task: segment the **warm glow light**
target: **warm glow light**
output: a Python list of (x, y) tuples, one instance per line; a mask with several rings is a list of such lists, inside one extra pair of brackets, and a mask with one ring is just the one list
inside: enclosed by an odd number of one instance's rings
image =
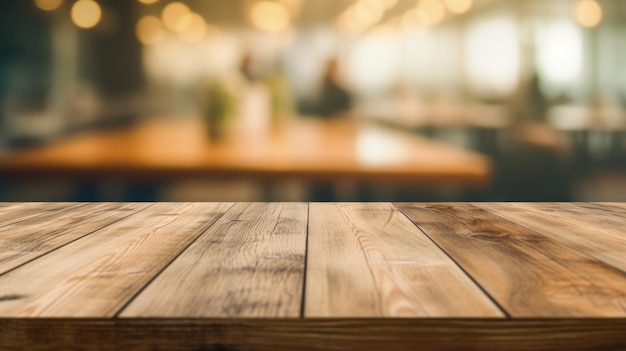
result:
[(511, 93), (517, 84), (520, 64), (520, 54), (518, 45), (519, 35), (518, 29), (514, 20), (508, 17), (495, 18), (491, 19), (485, 19), (471, 23), (466, 32), (466, 64), (468, 78), (472, 89), (484, 94), (501, 97)]
[(72, 6), (71, 13), (71, 18), (75, 25), (81, 28), (91, 28), (97, 25), (101, 19), (102, 13), (100, 6), (98, 3), (92, 0), (79, 0)]
[(377, 22), (382, 18), (383, 14), (383, 9), (371, 6), (371, 2), (363, 2), (359, 3), (350, 10), (350, 14), (356, 21), (367, 25), (368, 26)]
[(598, 2), (594, 0), (580, 0), (575, 4), (574, 11), (574, 16), (578, 23), (584, 27), (589, 28), (593, 28), (599, 25), (602, 20), (603, 14), (602, 8)]
[(417, 29), (423, 29), (427, 28), (430, 23), (429, 19), (423, 11), (408, 11), (403, 14), (401, 18), (401, 22), (402, 28), (406, 31)]
[(366, 167), (373, 168), (391, 166), (401, 164), (409, 159), (411, 154), (410, 146), (404, 140), (400, 140), (394, 135), (387, 132), (376, 130), (370, 127), (367, 127), (359, 131), (356, 142), (356, 155), (359, 163)]
[(182, 3), (178, 2), (174, 2), (167, 5), (163, 10), (162, 15), (162, 19), (164, 24), (166, 28), (172, 31), (178, 32), (177, 27), (178, 29), (179, 22), (184, 16), (190, 12), (188, 6)]
[(395, 85), (400, 78), (402, 73), (402, 69), (401, 65), (402, 59), (400, 54), (402, 50), (404, 42), (402, 38), (392, 29), (385, 25), (377, 25), (370, 31), (351, 46), (351, 51), (345, 58), (345, 64), (344, 68), (347, 79), (353, 84), (358, 94), (364, 94), (368, 95), (388, 91)]
[(340, 31), (345, 34), (349, 35), (353, 35), (358, 34), (366, 30), (368, 26), (367, 24), (361, 21), (356, 20), (353, 15), (351, 11), (343, 13), (340, 17), (337, 24)]
[(581, 34), (581, 29), (573, 23), (568, 21), (564, 22), (554, 22), (547, 25), (535, 34), (537, 46), (536, 54), (537, 66), (538, 71), (544, 83), (560, 86), (570, 86), (576, 83), (582, 73), (584, 52), (583, 45), (583, 38)]
[(444, 0), (446, 6), (449, 11), (453, 13), (460, 14), (465, 13), (470, 10), (473, 4), (473, 0)]
[(384, 0), (361, 0), (361, 1), (357, 6), (365, 8), (369, 10), (369, 11), (376, 12), (384, 11), (386, 9)]
[(140, 3), (145, 4), (153, 4), (159, 1), (160, 0), (138, 0)]
[(302, 0), (277, 0), (282, 4), (288, 9), (292, 16), (296, 16), (300, 13), (303, 3), (302, 5)]
[(152, 16), (145, 16), (138, 21), (136, 27), (136, 34), (138, 39), (142, 44), (147, 45), (154, 45), (160, 43), (165, 37), (166, 33), (162, 23), (159, 18)]
[(395, 5), (395, 0), (360, 0), (343, 12), (338, 21), (338, 26), (341, 31), (347, 34), (358, 34), (363, 32), (380, 21), (384, 15), (387, 7)]
[(394, 7), (395, 7), (398, 2), (398, 0), (383, 0), (383, 2), (385, 9), (390, 9)]
[(178, 24), (178, 28), (177, 29), (180, 36), (184, 41), (191, 42), (197, 42), (202, 40), (205, 36), (207, 32), (207, 26), (205, 21), (203, 17), (198, 14), (194, 13), (188, 13), (182, 17)]
[(435, 25), (440, 23), (444, 19), (445, 13), (445, 9), (440, 0), (421, 0), (417, 6), (416, 10), (418, 18), (423, 18), (428, 25)]
[(63, 2), (63, 0), (35, 0), (35, 5), (40, 9), (46, 11), (52, 11), (60, 7)]
[(269, 32), (281, 32), (289, 27), (290, 19), (289, 13), (287, 9), (283, 4), (269, 1), (259, 1), (253, 5), (250, 11), (250, 19), (253, 25), (262, 30)]

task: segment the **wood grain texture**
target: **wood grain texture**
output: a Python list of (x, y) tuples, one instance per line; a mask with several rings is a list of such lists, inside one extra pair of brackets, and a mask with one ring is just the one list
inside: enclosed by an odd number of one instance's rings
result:
[(561, 244), (552, 239), (469, 204), (427, 204), (405, 203), (396, 205), (473, 277), (513, 317), (600, 317), (605, 316), (626, 317), (626, 275), (619, 270)]
[(231, 318), (254, 317), (298, 317), (300, 313), (305, 260), (308, 204), (304, 203), (238, 203), (181, 255), (121, 313), (121, 317), (220, 317)]
[(311, 203), (310, 210), (305, 317), (387, 317), (448, 316), (499, 317), (503, 314), (458, 267), (429, 239), (390, 203), (349, 204)]
[[(624, 230), (623, 204), (572, 203), (506, 204), (397, 204), (269, 203), (211, 204), (195, 203), (105, 204), (0, 204), (0, 218), (9, 219), (13, 210), (21, 219), (0, 227), (0, 256), (11, 250), (39, 253), (34, 259), (0, 275), (0, 350), (274, 350), (281, 349), (314, 350), (626, 350), (626, 273), (602, 261), (612, 258), (618, 266)], [(499, 310), (487, 295), (504, 309)]]
[(597, 211), (601, 211), (607, 213), (613, 214), (613, 215), (626, 220), (626, 206), (620, 206), (616, 203), (602, 203), (580, 202), (574, 203), (568, 203), (569, 205), (578, 207), (578, 208), (591, 210), (593, 212)]
[(605, 207), (616, 208), (620, 210), (626, 210), (626, 203), (620, 203), (610, 202), (612, 203), (606, 202), (602, 202), (598, 203), (594, 203), (594, 204)]
[(602, 211), (592, 204), (546, 203), (477, 203), (475, 205), (529, 229), (544, 235), (620, 269), (626, 272), (626, 212), (621, 216), (612, 211)]
[(0, 316), (11, 317), (111, 317), (149, 281), (227, 210), (232, 204), (174, 203), (157, 203), (136, 214), (84, 237), (0, 277)]
[(383, 319), (285, 319), (281, 318), (263, 319), (112, 319), (38, 319), (0, 319), (0, 349), (13, 351), (54, 350), (108, 350), (221, 351), (257, 350), (262, 351), (289, 350), (322, 350), (341, 351), (354, 350), (373, 351), (388, 350), (481, 351), (490, 350), (513, 351), (600, 351), (611, 350), (620, 351), (626, 349), (626, 319), (541, 319), (537, 320), (485, 319), (442, 319), (438, 318), (416, 319), (409, 318)]
[(0, 209), (0, 227), (30, 219), (36, 217), (51, 218), (61, 211), (84, 205), (80, 203), (52, 203), (30, 202), (24, 203), (8, 203), (5, 207)]
[[(40, 207), (34, 207), (42, 214), (0, 228), (0, 275), (20, 265), (54, 250), (57, 248), (91, 233), (108, 225), (124, 218), (148, 206), (147, 204), (113, 203), (93, 203), (52, 210), (46, 210)], [(55, 208), (54, 204), (50, 204), (50, 208)]]

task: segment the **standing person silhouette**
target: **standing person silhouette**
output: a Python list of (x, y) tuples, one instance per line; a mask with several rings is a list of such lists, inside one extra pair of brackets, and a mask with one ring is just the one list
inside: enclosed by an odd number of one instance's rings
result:
[(343, 83), (340, 75), (339, 64), (335, 58), (331, 58), (326, 64), (323, 75), (319, 97), (318, 98), (316, 111), (319, 116), (325, 118), (331, 118), (339, 116), (348, 111), (352, 108), (352, 98), (350, 93)]

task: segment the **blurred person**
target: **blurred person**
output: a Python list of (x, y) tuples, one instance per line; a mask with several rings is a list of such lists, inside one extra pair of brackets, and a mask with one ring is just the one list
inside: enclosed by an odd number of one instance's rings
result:
[(512, 114), (515, 118), (508, 131), (508, 145), (496, 160), (496, 191), (500, 198), (495, 200), (518, 201), (571, 201), (571, 168), (567, 142), (560, 133), (547, 124), (547, 113), (550, 103), (541, 90), (540, 85), (540, 77), (534, 73), (529, 79), (521, 82), (511, 101)]
[(351, 93), (349, 91), (342, 80), (338, 60), (332, 57), (326, 64), (323, 75), (317, 105), (315, 109), (316, 114), (322, 117), (336, 117), (344, 114), (350, 110), (353, 105)]
[(241, 76), (247, 83), (254, 83), (260, 80), (262, 75), (259, 71), (259, 66), (251, 52), (245, 52), (242, 57), (238, 68)]
[(549, 103), (541, 89), (541, 81), (539, 75), (535, 73), (529, 78), (521, 80), (516, 91), (513, 96), (512, 102), (513, 114), (515, 117), (514, 121), (516, 124), (530, 121), (544, 123), (547, 119), (547, 111), (549, 107)]

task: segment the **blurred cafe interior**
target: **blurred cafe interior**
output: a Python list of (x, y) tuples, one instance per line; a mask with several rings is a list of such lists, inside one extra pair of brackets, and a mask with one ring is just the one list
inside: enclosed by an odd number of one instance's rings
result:
[(626, 201), (626, 2), (622, 0), (3, 0), (0, 13), (0, 201)]

